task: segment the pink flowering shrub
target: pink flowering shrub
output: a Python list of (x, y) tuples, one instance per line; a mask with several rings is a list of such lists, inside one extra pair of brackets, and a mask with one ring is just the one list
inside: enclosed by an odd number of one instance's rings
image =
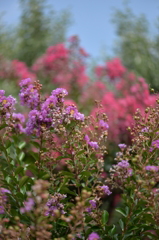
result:
[[(14, 60), (10, 62), (5, 60), (1, 57), (0, 76), (2, 86), (5, 86), (8, 94), (9, 83), (6, 87), (2, 82), (11, 81), (15, 83), (15, 87), (11, 84), (11, 88), (17, 89), (16, 85), (18, 85), (20, 79), (31, 77), (32, 80), (41, 79), (43, 86), (42, 93), (48, 98), (47, 94), (51, 86), (59, 88), (65, 88), (69, 93), (69, 97), (66, 102), (71, 102), (81, 111), (87, 115), (92, 114), (94, 115), (98, 110), (99, 104), (102, 104), (101, 112), (106, 113), (109, 119), (109, 125), (111, 126), (109, 130), (109, 142), (117, 144), (121, 142), (130, 143), (131, 137), (127, 129), (134, 121), (133, 116), (135, 113), (136, 109), (140, 109), (143, 114), (144, 110), (147, 106), (155, 106), (156, 95), (150, 94), (148, 85), (142, 77), (138, 77), (133, 73), (129, 72), (122, 64), (121, 60), (117, 57), (108, 61), (104, 64), (94, 68), (94, 81), (87, 75), (87, 63), (88, 54), (82, 47), (81, 49), (79, 39), (77, 36), (73, 36), (65, 43), (60, 43), (54, 46), (50, 46), (42, 56), (38, 58), (30, 69), (23, 63), (17, 60)], [(34, 95), (35, 91), (27, 89), (30, 93)], [(98, 101), (100, 103), (95, 106), (94, 101)]]
[(32, 69), (35, 74), (39, 77), (46, 80), (47, 85), (51, 83), (57, 87), (63, 87), (69, 91), (71, 96), (74, 100), (78, 100), (78, 97), (81, 93), (83, 88), (87, 83), (89, 79), (86, 72), (85, 60), (88, 56), (84, 49), (79, 47), (79, 42), (78, 37), (74, 37), (74, 40), (70, 40), (68, 48), (65, 44), (61, 43), (54, 46), (49, 47), (46, 51), (44, 55), (42, 56), (33, 64)]
[[(126, 72), (126, 70), (121, 64), (120, 60), (114, 59), (116, 60), (110, 62), (110, 68), (108, 73), (106, 65), (104, 70), (100, 74), (98, 71), (97, 77), (98, 81), (94, 83), (87, 93), (84, 93), (84, 97), (81, 97), (81, 101), (82, 103), (86, 102), (88, 104), (93, 101), (93, 96), (95, 96), (97, 100), (101, 103), (103, 107), (101, 110), (102, 112), (106, 112), (109, 119), (110, 129), (109, 136), (110, 142), (112, 138), (116, 143), (123, 142), (128, 142), (129, 144), (131, 138), (126, 129), (134, 122), (133, 116), (135, 113), (136, 109), (140, 109), (142, 114), (147, 106), (155, 106), (156, 102), (156, 95), (150, 94), (148, 86), (143, 78), (135, 76), (133, 73)], [(96, 108), (92, 109), (92, 114), (96, 113), (99, 110)], [(113, 67), (118, 69), (114, 70), (113, 71)], [(103, 85), (102, 89), (99, 87)], [(111, 76), (114, 74), (113, 79)], [(95, 68), (95, 73), (97, 70)]]

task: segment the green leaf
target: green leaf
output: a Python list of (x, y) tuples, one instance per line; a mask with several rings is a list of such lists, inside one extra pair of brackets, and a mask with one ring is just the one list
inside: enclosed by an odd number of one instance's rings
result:
[(15, 173), (16, 175), (22, 173), (24, 169), (22, 166), (19, 166), (15, 171)]
[(5, 143), (5, 145), (6, 149), (10, 147), (10, 146), (14, 143), (9, 140), (8, 139)]
[(44, 180), (46, 180), (50, 178), (50, 175), (48, 173), (42, 176), (43, 181)]
[(121, 218), (119, 221), (120, 228), (121, 226), (122, 232), (124, 229), (124, 223)]
[(111, 230), (108, 231), (108, 234), (109, 236), (113, 236), (116, 230), (116, 226), (114, 225), (113, 225)]
[(68, 171), (61, 171), (61, 175), (63, 176), (67, 176), (71, 178), (72, 179), (73, 179), (75, 178), (74, 174)]
[(36, 176), (38, 176), (38, 171), (37, 167), (33, 164), (29, 164), (31, 165), (28, 165), (27, 170), (29, 170)]
[(24, 176), (20, 179), (19, 183), (19, 186), (22, 187), (23, 186), (29, 181), (30, 177), (26, 176)]
[(131, 239), (129, 237), (133, 235), (133, 232), (125, 234), (124, 235), (123, 240), (128, 239), (126, 238)]
[(119, 213), (125, 217), (127, 216), (121, 208), (117, 208), (116, 211), (117, 212)]
[(70, 190), (68, 190), (70, 189), (66, 187), (62, 187), (61, 190), (61, 192), (65, 194), (66, 193), (68, 193), (72, 195), (76, 196), (78, 195), (74, 192)]
[(22, 151), (19, 155), (19, 160), (22, 161), (25, 155), (24, 151), (23, 153)]
[(84, 153), (85, 151), (86, 150), (82, 150), (80, 151), (75, 155), (78, 156)]
[(104, 210), (102, 216), (102, 224), (104, 225), (108, 222), (109, 214), (106, 210)]
[(5, 124), (7, 123), (3, 124), (0, 126), (0, 130), (1, 130), (7, 126), (9, 125)]
[(26, 143), (27, 142), (21, 142), (20, 144), (19, 142), (18, 148), (21, 149), (25, 147)]
[(39, 158), (39, 154), (35, 152), (30, 152), (31, 156), (35, 159), (36, 162)]
[(40, 149), (40, 144), (37, 142), (33, 141), (29, 142), (37, 148)]

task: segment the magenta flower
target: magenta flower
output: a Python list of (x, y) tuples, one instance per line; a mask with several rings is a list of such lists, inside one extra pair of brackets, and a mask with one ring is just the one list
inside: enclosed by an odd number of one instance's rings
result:
[(93, 232), (88, 236), (88, 240), (99, 240), (100, 238), (98, 234), (94, 232)]
[(107, 196), (108, 195), (109, 195), (113, 192), (110, 191), (108, 186), (106, 185), (102, 186), (101, 187), (101, 188)]
[(89, 203), (90, 203), (92, 208), (96, 208), (96, 201), (94, 200), (90, 200)]
[(155, 172), (159, 171), (159, 167), (157, 166), (151, 166), (149, 165), (145, 167), (145, 170)]
[[(2, 90), (0, 90), (1, 91), (0, 98), (0, 106), (2, 110), (3, 112), (4, 110), (6, 117), (9, 110), (9, 112), (10, 112), (14, 110), (15, 110), (14, 106), (16, 103), (16, 99), (11, 96), (11, 95), (7, 97), (5, 96), (4, 95), (5, 92)], [(11, 116), (9, 115), (8, 115), (9, 117)]]
[(26, 87), (23, 87), (20, 91), (19, 95), (21, 103), (22, 106), (26, 106), (32, 109), (36, 109), (39, 104), (39, 94), (37, 90), (34, 86), (34, 85), (31, 84)]
[(91, 212), (93, 212), (91, 211), (97, 207), (96, 201), (94, 200), (90, 200), (89, 203), (90, 203), (90, 207), (89, 207), (85, 210), (90, 213)]
[(14, 127), (14, 128), (18, 130), (18, 132), (22, 133), (25, 132), (24, 127), (23, 129), (22, 123), (26, 122), (25, 121), (25, 118), (23, 114), (19, 113), (13, 113), (12, 116), (15, 122)]
[(151, 152), (155, 149), (153, 148), (159, 148), (159, 139), (154, 141), (153, 141), (151, 145), (152, 146), (149, 151)]
[(4, 206), (0, 206), (0, 214), (4, 214), (5, 212)]
[(33, 210), (34, 204), (35, 204), (33, 199), (32, 198), (28, 198), (28, 200), (24, 202), (24, 207), (20, 208), (20, 212), (22, 213), (29, 212), (32, 210)]
[(0, 193), (3, 193), (1, 194), (6, 193), (7, 193), (11, 194), (10, 190), (4, 188), (0, 188)]
[(149, 127), (145, 127), (140, 131), (143, 132), (149, 132)]
[(42, 105), (41, 108), (42, 111), (46, 111), (47, 110), (48, 111), (54, 107), (56, 107), (57, 102), (58, 100), (56, 96), (52, 95), (51, 96), (50, 95)]
[(84, 135), (86, 136), (84, 138), (87, 143), (89, 143), (90, 139), (88, 135)]
[(85, 119), (84, 114), (81, 114), (80, 111), (79, 113), (76, 107), (74, 106), (68, 106), (68, 108), (67, 106), (65, 110), (66, 114), (67, 114), (71, 117), (77, 120), (84, 121), (84, 117)]
[(52, 198), (48, 200), (46, 206), (47, 204), (48, 209), (45, 213), (46, 216), (50, 215), (53, 216), (55, 215), (55, 211), (58, 210), (61, 214), (65, 214), (64, 207), (65, 206), (61, 203), (59, 202), (62, 200), (67, 197), (66, 196), (66, 195), (58, 193), (55, 193), (54, 196), (50, 197)]
[(51, 94), (52, 94), (52, 95), (57, 97), (58, 95), (62, 95), (62, 97), (66, 97), (64, 96), (68, 95), (68, 93), (66, 89), (60, 88), (56, 88), (58, 89), (53, 90)]
[(119, 148), (124, 149), (128, 146), (125, 144), (118, 144)]
[(30, 78), (26, 78), (26, 79), (21, 80), (19, 84), (20, 87), (25, 87), (32, 83), (32, 82)]
[(87, 143), (93, 148), (96, 149), (100, 148), (99, 147), (97, 142), (96, 142), (91, 141)]
[(98, 143), (93, 141), (90, 141), (90, 139), (88, 135), (87, 136), (86, 134), (84, 138), (88, 145), (95, 149), (98, 149), (99, 147)]
[(11, 193), (8, 189), (2, 188), (0, 188), (0, 192), (1, 204), (3, 205), (0, 205), (0, 214), (4, 214), (5, 212), (5, 207), (4, 207), (7, 201), (7, 197), (8, 198), (6, 194), (6, 193), (11, 194)]
[(107, 129), (109, 128), (109, 125), (103, 120), (101, 120), (100, 119), (99, 124), (102, 128)]
[(4, 90), (0, 90), (0, 96), (4, 96), (5, 92)]
[(124, 160), (123, 160), (116, 165), (123, 168), (128, 168), (129, 166), (129, 165), (128, 161)]

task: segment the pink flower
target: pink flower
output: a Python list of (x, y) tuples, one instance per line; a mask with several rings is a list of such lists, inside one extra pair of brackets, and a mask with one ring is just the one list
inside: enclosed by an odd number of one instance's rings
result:
[(98, 234), (94, 232), (93, 232), (88, 236), (88, 240), (99, 240), (100, 238)]

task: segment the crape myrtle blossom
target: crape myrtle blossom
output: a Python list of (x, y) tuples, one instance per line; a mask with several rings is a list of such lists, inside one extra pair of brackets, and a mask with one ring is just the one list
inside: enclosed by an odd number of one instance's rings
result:
[[(33, 109), (29, 112), (28, 117), (28, 121), (26, 124), (25, 133), (29, 135), (30, 134), (35, 133), (38, 137), (41, 133), (43, 127), (47, 128), (47, 129), (51, 127), (56, 127), (63, 122), (65, 118), (73, 118), (77, 120), (82, 121), (84, 120), (84, 114), (82, 114), (78, 111), (76, 107), (72, 106), (68, 106), (65, 108), (63, 107), (64, 97), (69, 94), (68, 93), (64, 88), (58, 88), (52, 91), (50, 96), (44, 101), (40, 101), (40, 96), (37, 89), (36, 88), (32, 83), (31, 79), (28, 78), (23, 80), (19, 84), (22, 88), (20, 92), (20, 97), (21, 103), (23, 106), (25, 105)], [(20, 131), (24, 130), (22, 129), (19, 124), (17, 127), (18, 127), (22, 130)]]
[(39, 135), (40, 133), (42, 122), (43, 118), (40, 111), (36, 110), (33, 110), (29, 112), (28, 118), (28, 122), (27, 122), (25, 130), (26, 134), (28, 134), (28, 135), (33, 133), (33, 131), (36, 131), (36, 134)]
[(125, 144), (118, 144), (118, 145), (120, 149), (124, 149), (128, 146)]
[(106, 63), (106, 67), (107, 73), (111, 80), (113, 80), (118, 77), (122, 77), (122, 75), (126, 72), (126, 68), (122, 65), (121, 60), (119, 58), (115, 58), (111, 60)]
[(108, 122), (107, 124), (104, 120), (100, 120), (99, 123), (99, 125), (103, 128), (107, 130), (109, 127)]
[(149, 165), (145, 167), (145, 170), (153, 172), (155, 172), (159, 171), (159, 167), (157, 166), (153, 166)]
[(45, 213), (46, 216), (50, 216), (48, 215), (54, 216), (56, 213), (57, 210), (58, 212), (59, 210), (60, 214), (65, 214), (64, 207), (65, 206), (61, 203), (59, 202), (62, 200), (66, 198), (67, 196), (63, 194), (57, 193), (56, 193), (51, 197), (52, 198), (48, 200), (46, 206), (47, 204), (48, 209)]
[(91, 213), (93, 209), (94, 210), (97, 206), (97, 204), (95, 200), (91, 200), (89, 201), (90, 205), (87, 209), (86, 207), (86, 211), (90, 213), (90, 211)]
[(88, 236), (88, 240), (99, 240), (100, 238), (100, 237), (97, 233), (93, 232)]
[(19, 84), (20, 87), (26, 87), (33, 82), (32, 81), (30, 78), (26, 78), (26, 79), (21, 80)]
[(110, 188), (106, 185), (100, 187), (104, 193), (104, 194), (109, 195), (112, 193), (109, 189)]
[(132, 168), (131, 170), (130, 165), (127, 160), (123, 160), (119, 162), (118, 163), (115, 167), (116, 167), (116, 170), (122, 171), (124, 173), (123, 177), (126, 178), (132, 175)]
[(22, 123), (26, 122), (25, 121), (25, 118), (23, 114), (19, 113), (14, 113), (13, 112), (12, 117), (15, 123), (14, 124), (15, 129), (19, 130), (18, 131), (18, 132), (23, 133), (25, 132), (24, 127), (23, 129)]
[(128, 161), (124, 160), (123, 160), (116, 165), (122, 168), (128, 168), (129, 166), (129, 165)]
[(33, 199), (32, 198), (28, 198), (27, 201), (24, 202), (24, 207), (20, 208), (20, 212), (23, 213), (32, 211), (34, 207), (35, 203)]
[(150, 132), (149, 127), (146, 127), (142, 128), (141, 132), (147, 132), (145, 133)]
[(79, 112), (78, 111), (76, 107), (74, 106), (68, 106), (68, 108), (67, 106), (65, 110), (66, 114), (69, 114), (71, 118), (74, 118), (75, 120), (84, 121), (84, 114), (82, 114)]
[(119, 162), (115, 165), (114, 164), (110, 170), (111, 176), (116, 182), (117, 183), (118, 183), (120, 187), (120, 184), (123, 182), (125, 182), (125, 179), (131, 176), (132, 176), (132, 171), (133, 173), (132, 167), (131, 169), (129, 162), (127, 160), (123, 160)]
[(66, 96), (67, 94), (68, 96), (68, 93), (66, 89), (60, 88), (58, 88), (54, 90), (51, 92), (52, 95), (58, 97), (56, 96), (61, 96), (62, 98)]
[(98, 149), (99, 147), (98, 143), (93, 141), (90, 141), (90, 139), (88, 135), (87, 136), (86, 134), (84, 138), (88, 145), (95, 149)]
[(14, 104), (15, 105), (16, 103), (16, 99), (10, 95), (8, 97), (4, 96), (5, 92), (4, 90), (0, 90), (0, 110), (2, 118), (9, 118), (11, 113), (15, 110)]
[(23, 79), (19, 84), (19, 85), (21, 88), (19, 95), (21, 104), (22, 106), (26, 106), (32, 109), (36, 109), (38, 107), (40, 99), (40, 96), (37, 88), (35, 87), (30, 78), (26, 78), (28, 79)]
[(0, 214), (4, 214), (5, 212), (5, 207), (7, 200), (7, 195), (5, 194), (11, 194), (11, 193), (8, 189), (2, 188), (0, 188)]
[(34, 109), (38, 107), (39, 103), (39, 95), (38, 90), (33, 86), (35, 85), (31, 84), (26, 87), (23, 87), (20, 91), (19, 95), (21, 104), (22, 106), (26, 106), (32, 109)]
[(153, 141), (151, 145), (152, 147), (151, 146), (149, 151), (151, 152), (155, 149), (153, 148), (159, 148), (159, 139), (154, 141)]

